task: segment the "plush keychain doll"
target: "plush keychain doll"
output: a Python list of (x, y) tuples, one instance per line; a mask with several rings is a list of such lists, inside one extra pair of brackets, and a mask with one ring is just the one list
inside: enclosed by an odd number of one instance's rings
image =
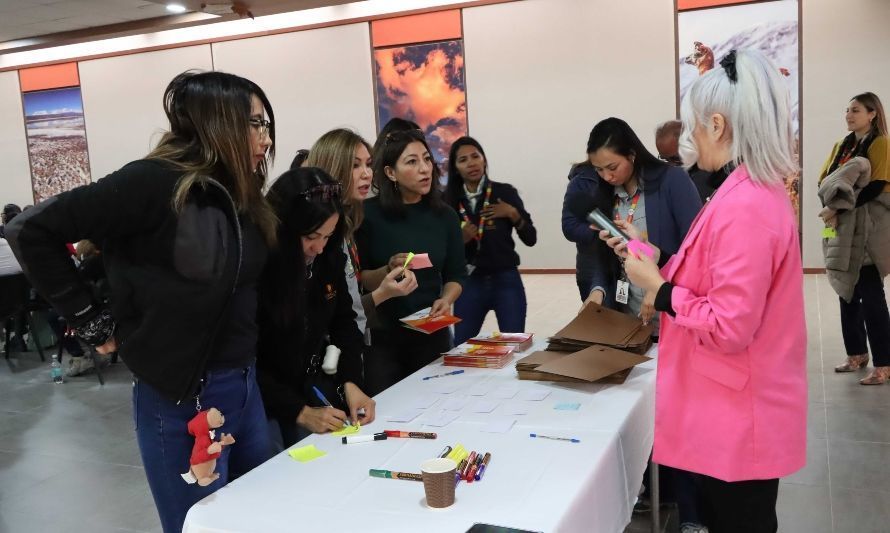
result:
[(188, 423), (188, 433), (196, 438), (190, 459), (190, 467), (189, 471), (181, 475), (186, 482), (190, 484), (197, 483), (201, 486), (206, 486), (219, 479), (219, 474), (215, 472), (216, 460), (220, 455), (223, 447), (235, 443), (234, 438), (229, 434), (221, 433), (219, 442), (215, 440), (215, 429), (221, 427), (225, 421), (223, 414), (217, 408), (201, 411)]

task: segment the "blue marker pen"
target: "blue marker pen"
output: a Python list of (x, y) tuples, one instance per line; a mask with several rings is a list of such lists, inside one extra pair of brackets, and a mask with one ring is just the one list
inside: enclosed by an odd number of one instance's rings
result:
[[(333, 406), (316, 386), (312, 386), (313, 390), (318, 398), (327, 406), (333, 408)], [(349, 426), (353, 425), (350, 419), (348, 417), (346, 420), (346, 424)]]
[(422, 378), (423, 380), (427, 380), (451, 375), (455, 375), (460, 374), (465, 372), (465, 370), (457, 370), (453, 371), (441, 374), (428, 376)]

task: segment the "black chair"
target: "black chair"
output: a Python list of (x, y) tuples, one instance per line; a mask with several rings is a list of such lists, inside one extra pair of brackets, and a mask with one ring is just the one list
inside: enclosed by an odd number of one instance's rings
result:
[(33, 317), (34, 312), (44, 311), (48, 309), (48, 305), (37, 296), (24, 274), (17, 274), (0, 277), (0, 320), (5, 326), (5, 346), (4, 350), (6, 360), (10, 358), (11, 350), (10, 341), (14, 329), (18, 327), (19, 333), (23, 333), (23, 324), (27, 323), (30, 336), (36, 347), (42, 362), (47, 361), (44, 352), (39, 340)]

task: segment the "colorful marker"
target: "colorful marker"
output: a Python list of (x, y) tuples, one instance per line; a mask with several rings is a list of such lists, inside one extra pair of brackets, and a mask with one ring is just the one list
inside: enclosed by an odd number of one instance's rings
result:
[(392, 479), (419, 481), (423, 481), (421, 474), (401, 472), (378, 469), (370, 469), (369, 472), (370, 476), (374, 477)]
[(422, 379), (425, 380), (447, 376), (461, 374), (465, 372), (465, 370), (461, 369), (462, 370), (457, 370), (441, 374), (423, 377)]
[(410, 432), (394, 430), (385, 430), (384, 432), (388, 437), (393, 438), (407, 438), (430, 439), (436, 439), (438, 434), (431, 432)]
[(564, 441), (576, 443), (580, 443), (580, 440), (576, 438), (559, 437), (540, 435), (531, 432), (530, 437), (535, 438), (540, 438), (544, 439)]
[(384, 433), (376, 433), (378, 434), (366, 435), (358, 435), (346, 436), (342, 437), (342, 444), (351, 444), (356, 443), (378, 441), (387, 439), (387, 435)]
[(476, 451), (473, 451), (469, 456), (468, 460), (461, 474), (461, 478), (467, 479), (466, 478), (470, 470), (475, 463), (478, 455)]
[(486, 452), (483, 459), (482, 464), (479, 469), (475, 477), (475, 481), (480, 481), (485, 472), (491, 458), (491, 454), (488, 452)]
[(476, 460), (467, 474), (466, 479), (468, 483), (472, 483), (473, 481), (478, 479), (477, 474), (482, 463), (483, 459), (482, 454), (478, 454)]
[(444, 458), (448, 456), (451, 452), (452, 451), (452, 447), (447, 445), (437, 457), (440, 458)]

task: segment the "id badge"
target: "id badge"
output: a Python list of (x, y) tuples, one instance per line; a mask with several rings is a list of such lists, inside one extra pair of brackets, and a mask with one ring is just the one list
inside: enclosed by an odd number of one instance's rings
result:
[(622, 280), (617, 281), (616, 298), (616, 302), (622, 304), (627, 305), (629, 301), (629, 293), (630, 285), (628, 281)]

